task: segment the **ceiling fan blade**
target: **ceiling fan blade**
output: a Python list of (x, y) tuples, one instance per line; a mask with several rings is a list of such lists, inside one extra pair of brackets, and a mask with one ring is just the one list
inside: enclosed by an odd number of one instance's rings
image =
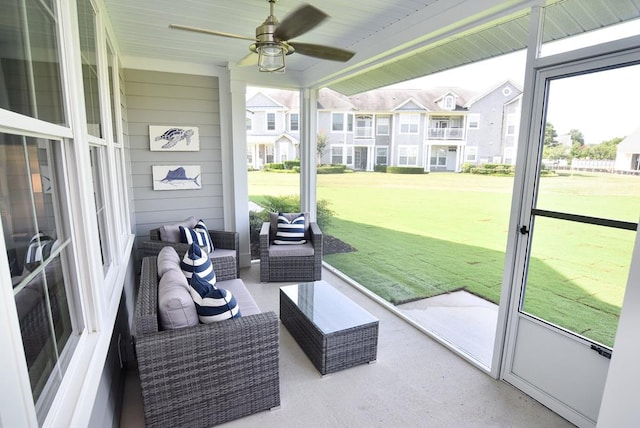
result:
[(312, 29), (329, 16), (326, 13), (309, 4), (306, 4), (291, 13), (283, 19), (277, 27), (274, 36), (276, 40), (287, 41), (305, 33)]
[(318, 58), (336, 61), (345, 62), (352, 58), (355, 52), (350, 51), (338, 48), (320, 45), (304, 43), (292, 42), (291, 41), (287, 43), (294, 48), (296, 53)]
[(239, 39), (243, 40), (256, 41), (255, 37), (247, 37), (233, 34), (229, 33), (221, 32), (195, 27), (174, 24), (170, 24), (169, 27), (171, 28), (189, 31), (225, 37)]
[(237, 64), (239, 66), (253, 66), (258, 64), (258, 56), (255, 52), (250, 52), (250, 53), (241, 59)]

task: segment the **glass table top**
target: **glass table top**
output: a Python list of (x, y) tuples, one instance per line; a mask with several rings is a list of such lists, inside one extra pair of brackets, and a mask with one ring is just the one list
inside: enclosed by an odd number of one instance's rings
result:
[(309, 320), (325, 334), (331, 333), (376, 322), (379, 320), (352, 301), (325, 281), (315, 281), (317, 282), (302, 283), (279, 288), (300, 310)]

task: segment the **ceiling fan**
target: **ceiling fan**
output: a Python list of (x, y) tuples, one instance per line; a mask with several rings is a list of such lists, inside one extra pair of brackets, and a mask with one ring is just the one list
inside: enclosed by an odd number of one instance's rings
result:
[(305, 4), (288, 15), (281, 22), (274, 16), (274, 5), (277, 0), (266, 0), (270, 5), (270, 14), (263, 23), (256, 28), (256, 34), (255, 38), (223, 32), (182, 25), (170, 24), (170, 28), (178, 29), (225, 37), (253, 41), (249, 48), (253, 52), (239, 62), (240, 66), (255, 63), (257, 53), (259, 70), (267, 72), (284, 71), (285, 67), (285, 56), (297, 52), (301, 54), (322, 59), (345, 62), (353, 56), (354, 52), (338, 48), (314, 44), (296, 42), (290, 40), (309, 31), (328, 17), (326, 13), (309, 4)]

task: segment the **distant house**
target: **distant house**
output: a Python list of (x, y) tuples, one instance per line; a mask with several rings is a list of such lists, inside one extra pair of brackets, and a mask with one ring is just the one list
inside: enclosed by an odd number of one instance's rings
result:
[(615, 169), (618, 171), (640, 171), (640, 128), (629, 135), (617, 145), (617, 151), (615, 163)]
[[(426, 171), (460, 171), (464, 162), (476, 164), (489, 162), (515, 164), (522, 89), (511, 81), (505, 81), (479, 94), (462, 88), (406, 89), (379, 89), (348, 97), (329, 89), (319, 90), (317, 130), (327, 137), (327, 145), (320, 162), (327, 164), (343, 164), (355, 170), (372, 171), (377, 165), (421, 167)], [(282, 91), (274, 91), (267, 94), (260, 92), (247, 100), (248, 118), (247, 131), (249, 166), (259, 168), (265, 163), (291, 159), (299, 153), (299, 127), (291, 128), (291, 117), (298, 117), (298, 94)]]

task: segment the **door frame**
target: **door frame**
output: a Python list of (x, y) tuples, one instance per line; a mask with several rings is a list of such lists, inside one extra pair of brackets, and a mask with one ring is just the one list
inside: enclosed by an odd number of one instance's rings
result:
[[(525, 82), (526, 99), (523, 106), (517, 165), (523, 166), (517, 170), (514, 185), (507, 253), (505, 264), (501, 302), (509, 303), (501, 305), (502, 323), (500, 317), (492, 370), (499, 366), (500, 378), (510, 383), (568, 420), (580, 426), (594, 426), (595, 422), (545, 391), (528, 382), (513, 371), (518, 332), (524, 319), (529, 324), (536, 321), (519, 313), (526, 256), (526, 249), (529, 243), (529, 235), (520, 235), (519, 228), (524, 225), (530, 228), (530, 214), (533, 207), (534, 193), (538, 178), (541, 137), (546, 117), (545, 110), (547, 99), (547, 79), (566, 77), (600, 69), (616, 68), (640, 63), (640, 35), (556, 55), (540, 58), (529, 57)], [(605, 380), (607, 371), (605, 367), (604, 372)]]

